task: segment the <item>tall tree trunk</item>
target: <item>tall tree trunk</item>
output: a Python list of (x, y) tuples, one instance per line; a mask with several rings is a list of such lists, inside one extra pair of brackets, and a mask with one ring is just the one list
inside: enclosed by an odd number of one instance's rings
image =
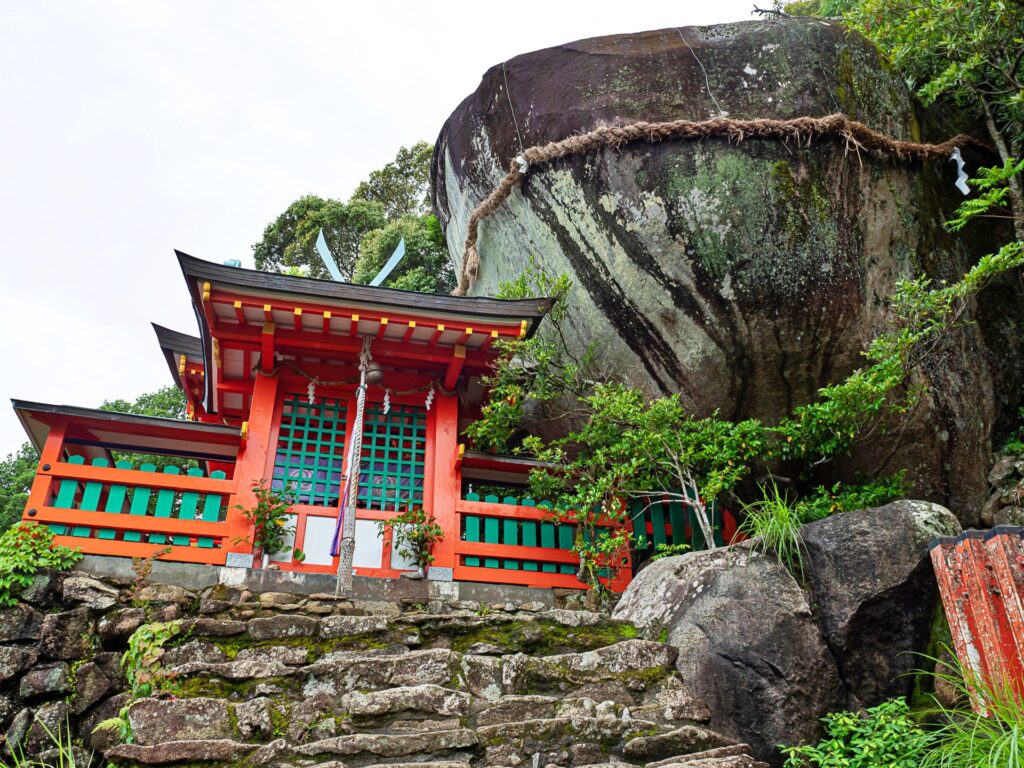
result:
[[(1015, 238), (1020, 241), (1024, 241), (1024, 189), (1019, 176), (1012, 176), (1008, 182)], [(1004, 163), (1012, 157), (1007, 145), (1005, 138), (996, 124), (994, 116), (987, 100), (982, 95), (981, 100), (984, 110), (986, 127), (1000, 157)]]

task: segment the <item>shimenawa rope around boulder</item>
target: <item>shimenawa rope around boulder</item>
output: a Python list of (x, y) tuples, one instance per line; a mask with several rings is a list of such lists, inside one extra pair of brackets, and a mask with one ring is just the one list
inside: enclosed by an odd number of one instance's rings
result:
[(786, 120), (770, 119), (739, 120), (721, 117), (699, 122), (683, 120), (656, 123), (638, 122), (622, 126), (606, 126), (587, 133), (542, 145), (531, 146), (511, 161), (508, 172), (498, 185), (470, 214), (458, 286), (452, 294), (464, 296), (478, 276), (480, 261), (476, 246), (479, 223), (498, 209), (520, 183), (527, 168), (569, 156), (634, 142), (654, 143), (666, 140), (700, 140), (718, 137), (737, 143), (753, 138), (770, 138), (807, 145), (820, 138), (833, 137), (843, 141), (847, 150), (900, 160), (932, 160), (948, 158), (954, 148), (971, 148), (986, 154), (995, 154), (992, 147), (970, 136), (960, 134), (939, 144), (925, 144), (894, 139), (840, 113), (822, 117), (800, 117)]

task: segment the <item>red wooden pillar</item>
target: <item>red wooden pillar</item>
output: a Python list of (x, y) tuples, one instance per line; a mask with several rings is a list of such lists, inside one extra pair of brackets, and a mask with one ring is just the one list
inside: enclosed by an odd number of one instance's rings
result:
[(23, 514), (23, 520), (32, 521), (33, 515), (29, 514), (30, 510), (38, 510), (47, 505), (50, 495), (51, 484), (53, 480), (49, 472), (50, 467), (61, 460), (61, 456), (66, 428), (66, 420), (62, 419), (51, 427), (40, 455), (40, 459)]
[(458, 517), (456, 513), (456, 504), (460, 494), (460, 482), (456, 464), (458, 449), (458, 398), (439, 396), (433, 405), (436, 410), (433, 451), (433, 474), (432, 513), (437, 523), (444, 532), (444, 537), (434, 548), (434, 567), (452, 568), (456, 565), (455, 544), (459, 537)]
[(249, 417), (246, 427), (246, 440), (236, 463), (234, 476), (237, 488), (233, 503), (229, 508), (227, 514), (228, 533), (224, 541), (224, 549), (228, 552), (253, 553), (252, 544), (234, 542), (238, 538), (252, 537), (253, 529), (240, 510), (235, 508), (236, 503), (247, 509), (256, 505), (256, 498), (251, 487), (263, 480), (270, 480), (269, 475), (270, 462), (274, 452), (274, 418), (278, 389), (278, 377), (257, 373), (255, 380)]

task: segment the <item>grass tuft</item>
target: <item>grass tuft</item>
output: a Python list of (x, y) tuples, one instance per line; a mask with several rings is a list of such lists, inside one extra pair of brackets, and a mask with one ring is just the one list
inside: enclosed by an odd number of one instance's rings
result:
[[(1024, 768), (1024, 693), (1020, 681), (1001, 680), (993, 681), (982, 678), (956, 660), (953, 664), (936, 662), (934, 677), (950, 686), (959, 694), (956, 698), (964, 703), (953, 708), (938, 704), (932, 713), (942, 723), (934, 733), (934, 745), (921, 762), (922, 768)], [(975, 712), (970, 705), (971, 700), (976, 702), (982, 714)]]
[(773, 553), (787, 568), (797, 578), (803, 573), (804, 557), (804, 547), (800, 532), (802, 524), (797, 505), (789, 501), (773, 481), (760, 487), (762, 499), (743, 506), (745, 518), (739, 530), (754, 540), (753, 547), (758, 550)]

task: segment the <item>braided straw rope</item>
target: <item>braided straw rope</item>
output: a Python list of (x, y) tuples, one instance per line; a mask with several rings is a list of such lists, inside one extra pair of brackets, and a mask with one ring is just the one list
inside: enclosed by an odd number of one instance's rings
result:
[[(806, 145), (822, 138), (831, 137), (844, 141), (847, 151), (861, 152), (903, 161), (945, 159), (956, 148), (968, 147), (987, 154), (994, 154), (992, 147), (963, 133), (939, 144), (925, 144), (894, 139), (840, 113), (823, 117), (800, 117), (786, 120), (770, 119), (738, 120), (721, 117), (699, 122), (684, 120), (656, 123), (638, 122), (622, 126), (605, 126), (590, 132), (543, 145), (531, 146), (523, 151), (522, 156), (528, 167), (551, 162), (564, 157), (609, 148), (616, 148), (630, 142), (654, 143), (666, 140), (701, 140), (718, 137), (737, 143), (753, 138), (774, 139)], [(477, 278), (480, 266), (477, 242), (479, 223), (498, 209), (521, 182), (523, 175), (518, 160), (513, 160), (506, 175), (497, 186), (470, 214), (459, 281), (453, 295), (465, 295)]]

